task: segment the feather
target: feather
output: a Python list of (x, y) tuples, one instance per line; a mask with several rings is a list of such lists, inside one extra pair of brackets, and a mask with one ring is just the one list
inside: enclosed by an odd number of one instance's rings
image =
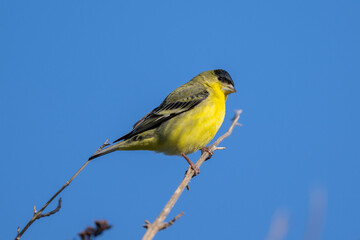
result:
[[(160, 105), (160, 106), (154, 109), (137, 122), (135, 123), (132, 131), (125, 135), (114, 141), (114, 143), (119, 141), (128, 139), (136, 135), (145, 131), (153, 129), (172, 118), (180, 114), (188, 111), (195, 107), (209, 96), (209, 92), (201, 86), (191, 86), (191, 85), (182, 88), (175, 93), (173, 91)], [(194, 87), (196, 91), (194, 91)]]

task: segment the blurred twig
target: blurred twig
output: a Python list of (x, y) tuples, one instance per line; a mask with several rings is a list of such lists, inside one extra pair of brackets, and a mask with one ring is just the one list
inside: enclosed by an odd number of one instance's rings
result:
[[(152, 223), (145, 221), (145, 227), (147, 230), (145, 234), (142, 239), (145, 240), (152, 240), (156, 233), (164, 228), (164, 221), (168, 215), (182, 193), (184, 189), (188, 184), (191, 179), (194, 175), (194, 170), (190, 167), (189, 167), (186, 174), (184, 178), (170, 199), (154, 222)], [(199, 168), (206, 159), (216, 150), (225, 149), (217, 146), (225, 139), (230, 136), (235, 126), (238, 125), (238, 121), (243, 110), (238, 110), (235, 112), (235, 116), (231, 125), (228, 131), (217, 139), (213, 144), (208, 147), (207, 151), (203, 151), (201, 156), (195, 165)], [(173, 223), (169, 224), (171, 221), (168, 224), (168, 227), (172, 225)]]
[(283, 240), (288, 232), (290, 215), (288, 211), (283, 210), (279, 209), (280, 210), (277, 210), (273, 216), (270, 226), (270, 228), (267, 237), (264, 239), (269, 240)]
[[(20, 232), (20, 227), (18, 227), (17, 231), (17, 235), (14, 240), (19, 240), (21, 237), (34, 222), (39, 219), (43, 217), (46, 217), (54, 214), (60, 210), (61, 206), (61, 198), (59, 198), (58, 205), (55, 209), (47, 213), (43, 214), (42, 213), (49, 204), (67, 187), (74, 179), (85, 167), (90, 161), (90, 159), (83, 164), (83, 166), (61, 187), (39, 211), (36, 210), (36, 206), (34, 206), (34, 212), (33, 216), (23, 229)], [(96, 151), (96, 153), (98, 152), (106, 146), (109, 145), (107, 139), (104, 144)]]
[(321, 234), (322, 232), (325, 219), (327, 203), (327, 193), (325, 188), (316, 188), (310, 192), (309, 207), (309, 213), (308, 220), (303, 240), (316, 240), (321, 239)]
[(113, 227), (111, 226), (113, 225), (109, 225), (107, 220), (95, 220), (94, 223), (95, 221), (96, 228), (90, 226), (88, 227), (83, 231), (78, 234), (80, 236), (81, 240), (89, 240), (94, 238), (99, 235), (100, 235), (105, 231)]

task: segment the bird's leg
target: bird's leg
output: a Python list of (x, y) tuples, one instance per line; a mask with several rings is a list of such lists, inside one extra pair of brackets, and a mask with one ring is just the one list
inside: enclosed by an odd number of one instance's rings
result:
[(206, 161), (210, 159), (213, 155), (213, 151), (210, 150), (210, 147), (203, 147), (201, 150), (201, 155), (205, 152), (206, 152), (210, 155), (204, 160)]
[(195, 176), (200, 173), (200, 171), (198, 167), (183, 153), (181, 153), (181, 156), (183, 156), (189, 164), (194, 171), (194, 176)]

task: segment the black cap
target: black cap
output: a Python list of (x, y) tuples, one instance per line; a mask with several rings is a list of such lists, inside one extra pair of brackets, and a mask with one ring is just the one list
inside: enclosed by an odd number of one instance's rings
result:
[(215, 75), (217, 76), (219, 81), (230, 84), (233, 86), (234, 86), (234, 83), (230, 75), (227, 71), (220, 69), (216, 69), (218, 70), (214, 70)]

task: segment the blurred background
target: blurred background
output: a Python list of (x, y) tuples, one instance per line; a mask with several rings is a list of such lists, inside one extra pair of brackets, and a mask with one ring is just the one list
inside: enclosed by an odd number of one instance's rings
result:
[[(170, 92), (202, 71), (223, 68), (231, 74), (238, 92), (230, 96), (227, 102), (227, 115), (218, 136), (227, 130), (236, 109), (243, 109), (240, 121), (243, 125), (221, 144), (226, 150), (216, 152), (213, 158), (202, 166), (200, 175), (192, 179), (189, 191), (185, 191), (169, 216), (169, 220), (181, 212), (186, 212), (171, 228), (158, 233), (157, 239), (360, 239), (360, 194), (359, 127), (360, 1), (354, 1), (92, 1), (18, 1), (2, 0), (0, 4), (0, 183), (1, 239), (14, 239), (18, 226), (23, 227), (32, 216), (34, 204), (39, 208), (54, 194), (108, 137), (112, 141), (131, 130), (133, 124), (160, 103)], [(117, 152), (91, 162), (62, 194), (63, 206), (57, 214), (34, 223), (21, 239), (78, 239), (77, 234), (97, 219), (106, 219), (114, 226), (98, 239), (140, 239), (146, 230), (141, 227), (144, 220), (153, 221), (183, 178), (188, 163), (180, 157), (138, 151), (134, 152)], [(201, 154), (195, 153), (189, 156), (194, 162)], [(48, 210), (57, 207), (55, 201)]]

